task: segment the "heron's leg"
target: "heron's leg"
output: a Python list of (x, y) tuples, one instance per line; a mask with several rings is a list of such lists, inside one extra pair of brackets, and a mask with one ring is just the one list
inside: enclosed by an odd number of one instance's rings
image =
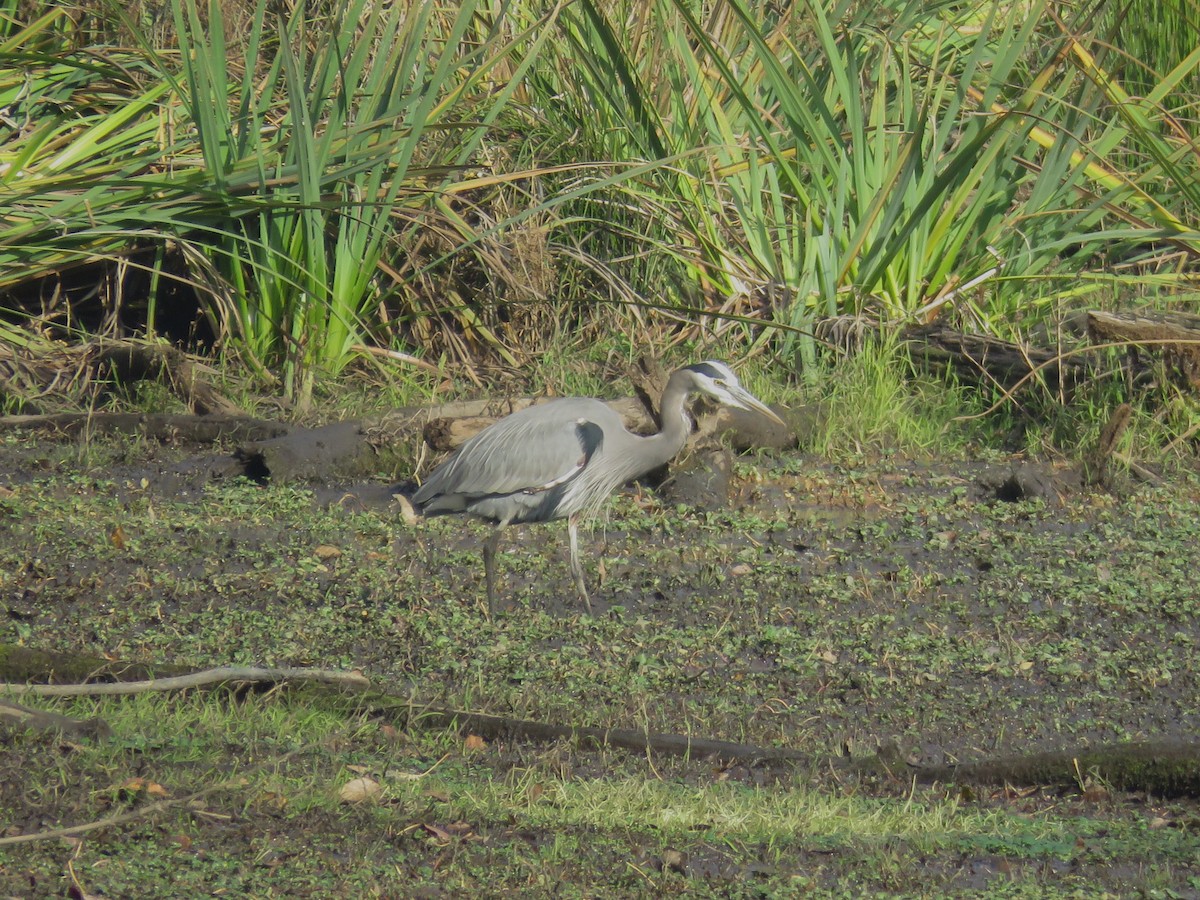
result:
[(484, 546), (484, 552), (485, 574), (489, 620), (494, 614), (494, 609), (496, 585), (496, 556), (502, 531), (504, 525), (496, 525), (485, 541)]
[(568, 532), (570, 553), (571, 569), (577, 589), (588, 613), (593, 613), (585, 582), (583, 570), (578, 551), (578, 517), (571, 515), (568, 520)]

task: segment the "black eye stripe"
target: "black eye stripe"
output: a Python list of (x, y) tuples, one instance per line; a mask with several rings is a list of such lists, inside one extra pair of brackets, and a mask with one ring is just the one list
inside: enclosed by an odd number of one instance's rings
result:
[(725, 377), (723, 373), (707, 363), (699, 363), (688, 367), (688, 369), (700, 375), (708, 378), (714, 381), (723, 382)]

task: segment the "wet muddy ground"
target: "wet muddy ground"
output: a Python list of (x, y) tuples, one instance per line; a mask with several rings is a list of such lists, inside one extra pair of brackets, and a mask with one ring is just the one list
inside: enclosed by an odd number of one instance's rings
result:
[[(374, 485), (183, 484), (158, 477), (194, 449), (120, 442), (89, 452), (51, 441), (9, 437), (0, 446), (0, 643), (202, 667), (232, 663), (356, 668), (385, 689), (413, 692), (419, 703), (561, 724), (643, 729), (805, 751), (815, 758), (866, 755), (893, 744), (903, 761), (943, 762), (1143, 740), (1192, 739), (1200, 732), (1200, 479), (1183, 474), (1160, 486), (1120, 480), (1113, 489), (1083, 489), (1065, 466), (998, 457), (971, 461), (853, 460), (833, 463), (798, 455), (737, 459), (728, 507), (699, 510), (644, 488), (628, 489), (582, 539), (595, 616), (584, 617), (570, 579), (562, 524), (509, 529), (501, 549), (502, 601), (494, 622), (484, 619), (481, 545), (487, 526), (451, 518), (406, 525), (382, 478)], [(1093, 860), (1057, 850), (925, 854), (928, 882), (910, 875), (894, 887), (921, 893), (921, 883), (966, 891), (1008, 885), (1131, 887), (1148, 872), (1182, 897), (1200, 892), (1200, 827), (1190, 801), (1105, 793), (1100, 818), (1191, 823), (1170, 830), (1169, 857)], [(762, 864), (777, 891), (780, 865), (709, 838), (687, 850), (686, 863), (603, 841), (558, 883), (579, 885), (629, 852), (688, 890), (754, 894)], [(85, 812), (65, 789), (52, 809), (34, 808), (15, 786), (13, 772), (46, 749), (47, 738), (11, 739), (1, 799), (22, 830), (77, 819)], [(290, 846), (327, 838), (336, 869), (342, 835), (316, 812), (308, 818), (271, 817), (272, 841)], [(567, 778), (598, 778), (638, 763), (611, 751), (559, 747), (556, 764)], [(754, 787), (779, 775), (694, 760), (658, 763), (679, 784), (723, 776)], [(847, 858), (811, 845), (793, 855), (791, 875), (821, 873), (808, 887), (834, 890), (848, 870)], [(28, 850), (0, 864), (0, 884), (19, 897), (21, 877), (47, 886), (46, 860)], [(1076, 795), (970, 793), (979, 803), (1088, 804), (1086, 772)], [(497, 741), (477, 764), (508, 773), (544, 749)], [(362, 858), (378, 861), (396, 849), (370, 822), (350, 820)], [(471, 834), (508, 846), (514, 839), (502, 822), (477, 822)], [(912, 788), (901, 775), (891, 783), (854, 787), (890, 798)], [(810, 772), (813, 783), (833, 793), (848, 789), (837, 779)], [(853, 884), (888, 888), (856, 871)], [(212, 851), (234, 839), (224, 824)], [(521, 842), (549, 841), (533, 827)]]

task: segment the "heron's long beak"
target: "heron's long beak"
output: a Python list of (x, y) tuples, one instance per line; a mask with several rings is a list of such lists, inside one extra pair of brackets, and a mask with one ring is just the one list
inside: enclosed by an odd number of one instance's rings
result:
[(767, 406), (743, 388), (738, 387), (729, 391), (731, 395), (743, 408), (756, 411), (778, 424), (786, 427), (786, 422)]

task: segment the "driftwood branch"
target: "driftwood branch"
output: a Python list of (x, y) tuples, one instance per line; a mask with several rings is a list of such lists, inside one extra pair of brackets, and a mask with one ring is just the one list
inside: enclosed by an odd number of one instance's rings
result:
[(1093, 310), (1086, 313), (1086, 332), (1095, 346), (1062, 350), (1001, 340), (990, 335), (965, 333), (937, 323), (906, 328), (901, 335), (914, 359), (928, 366), (951, 369), (964, 379), (995, 387), (1009, 394), (1032, 381), (1041, 379), (1052, 389), (1069, 390), (1080, 383), (1092, 369), (1085, 357), (1106, 346), (1124, 346), (1134, 350), (1158, 350), (1163, 354), (1176, 380), (1192, 390), (1200, 389), (1200, 316), (1172, 311), (1113, 312)]
[(641, 356), (628, 375), (633, 385), (635, 396), (654, 423), (661, 426), (661, 416), (658, 404), (666, 387), (670, 374), (655, 357)]
[(115, 815), (99, 820), (78, 825), (61, 827), (38, 832), (12, 835), (0, 838), (0, 847), (49, 840), (54, 840), (72, 837), (146, 818), (155, 814), (172, 808), (186, 805), (225, 788), (233, 787), (242, 782), (243, 775), (183, 797), (159, 801), (142, 806), (134, 810)]
[(0, 682), (24, 684), (32, 682), (55, 684), (73, 684), (98, 681), (121, 681), (146, 680), (164, 676), (189, 674), (192, 670), (181, 666), (143, 664), (109, 659), (84, 653), (63, 653), (10, 644), (0, 644)]
[[(403, 408), (368, 419), (332, 423), (312, 428), (264, 421), (230, 413), (234, 410), (206, 387), (195, 363), (166, 345), (110, 341), (93, 347), (88, 358), (91, 368), (121, 382), (150, 376), (168, 379), (198, 411), (218, 414), (197, 417), (116, 413), (0, 416), (0, 430), (47, 430), (74, 436), (120, 433), (134, 434), (165, 441), (185, 441), (206, 444), (222, 439), (239, 442), (231, 456), (204, 455), (179, 463), (164, 479), (211, 480), (242, 476), (264, 483), (375, 477), (384, 472), (394, 475), (411, 466), (413, 442), (420, 436), (432, 451), (450, 451), (499, 418), (541, 402), (546, 398), (518, 397)], [(723, 408), (700, 416), (695, 445), (704, 446), (726, 436), (738, 451), (756, 448), (783, 449), (796, 443), (796, 430), (806, 430), (810, 416), (799, 413), (795, 427), (780, 426), (755, 415)], [(634, 379), (644, 399), (624, 398), (607, 401), (633, 433), (648, 434), (658, 430), (650, 397), (661, 388), (663, 371), (646, 363)], [(3, 369), (0, 365), (0, 386), (3, 390)]]
[[(431, 449), (441, 452), (452, 451), (479, 432), (510, 412), (489, 413), (487, 403), (460, 407), (461, 412), (450, 411), (443, 407), (431, 408), (422, 430), (425, 441)], [(621, 416), (626, 428), (634, 433), (645, 434), (653, 433), (658, 428), (640, 402), (633, 398), (622, 398), (605, 402), (615, 412)], [(505, 407), (513, 412), (546, 402), (549, 398), (532, 398), (526, 397), (507, 401)], [(390, 413), (385, 421), (395, 421), (395, 417)]]
[(111, 735), (111, 728), (104, 720), (97, 718), (82, 720), (51, 712), (33, 709), (16, 703), (0, 699), (0, 720), (14, 725), (42, 730), (51, 730), (75, 737), (92, 737), (103, 738)]
[(1082, 477), (1084, 485), (1111, 485), (1112, 475), (1110, 463), (1119, 442), (1129, 425), (1132, 418), (1132, 408), (1127, 402), (1118, 405), (1102, 429), (1096, 444), (1085, 453), (1082, 462)]
[[(796, 429), (808, 426), (811, 413), (804, 411), (774, 410), (789, 424), (781, 426), (754, 412), (721, 406), (714, 409), (704, 408), (697, 410), (697, 428), (692, 440), (694, 446), (709, 446), (727, 438), (734, 449), (741, 452), (757, 449), (782, 450), (796, 445)], [(501, 416), (472, 411), (456, 416), (432, 415), (422, 431), (427, 445), (437, 451), (451, 451), (497, 420)], [(649, 395), (639, 390), (638, 397), (625, 397), (604, 402), (620, 416), (626, 429), (636, 434), (653, 434), (658, 430), (657, 409), (648, 411)], [(520, 410), (545, 400), (523, 398), (512, 403)]]
[(360, 673), (304, 668), (269, 668), (228, 666), (213, 668), (188, 674), (140, 681), (72, 684), (0, 684), (0, 693), (41, 696), (94, 696), (127, 695), (158, 691), (174, 691), (218, 684), (276, 683), (288, 681), (304, 681), (349, 687), (366, 687), (370, 682)]

